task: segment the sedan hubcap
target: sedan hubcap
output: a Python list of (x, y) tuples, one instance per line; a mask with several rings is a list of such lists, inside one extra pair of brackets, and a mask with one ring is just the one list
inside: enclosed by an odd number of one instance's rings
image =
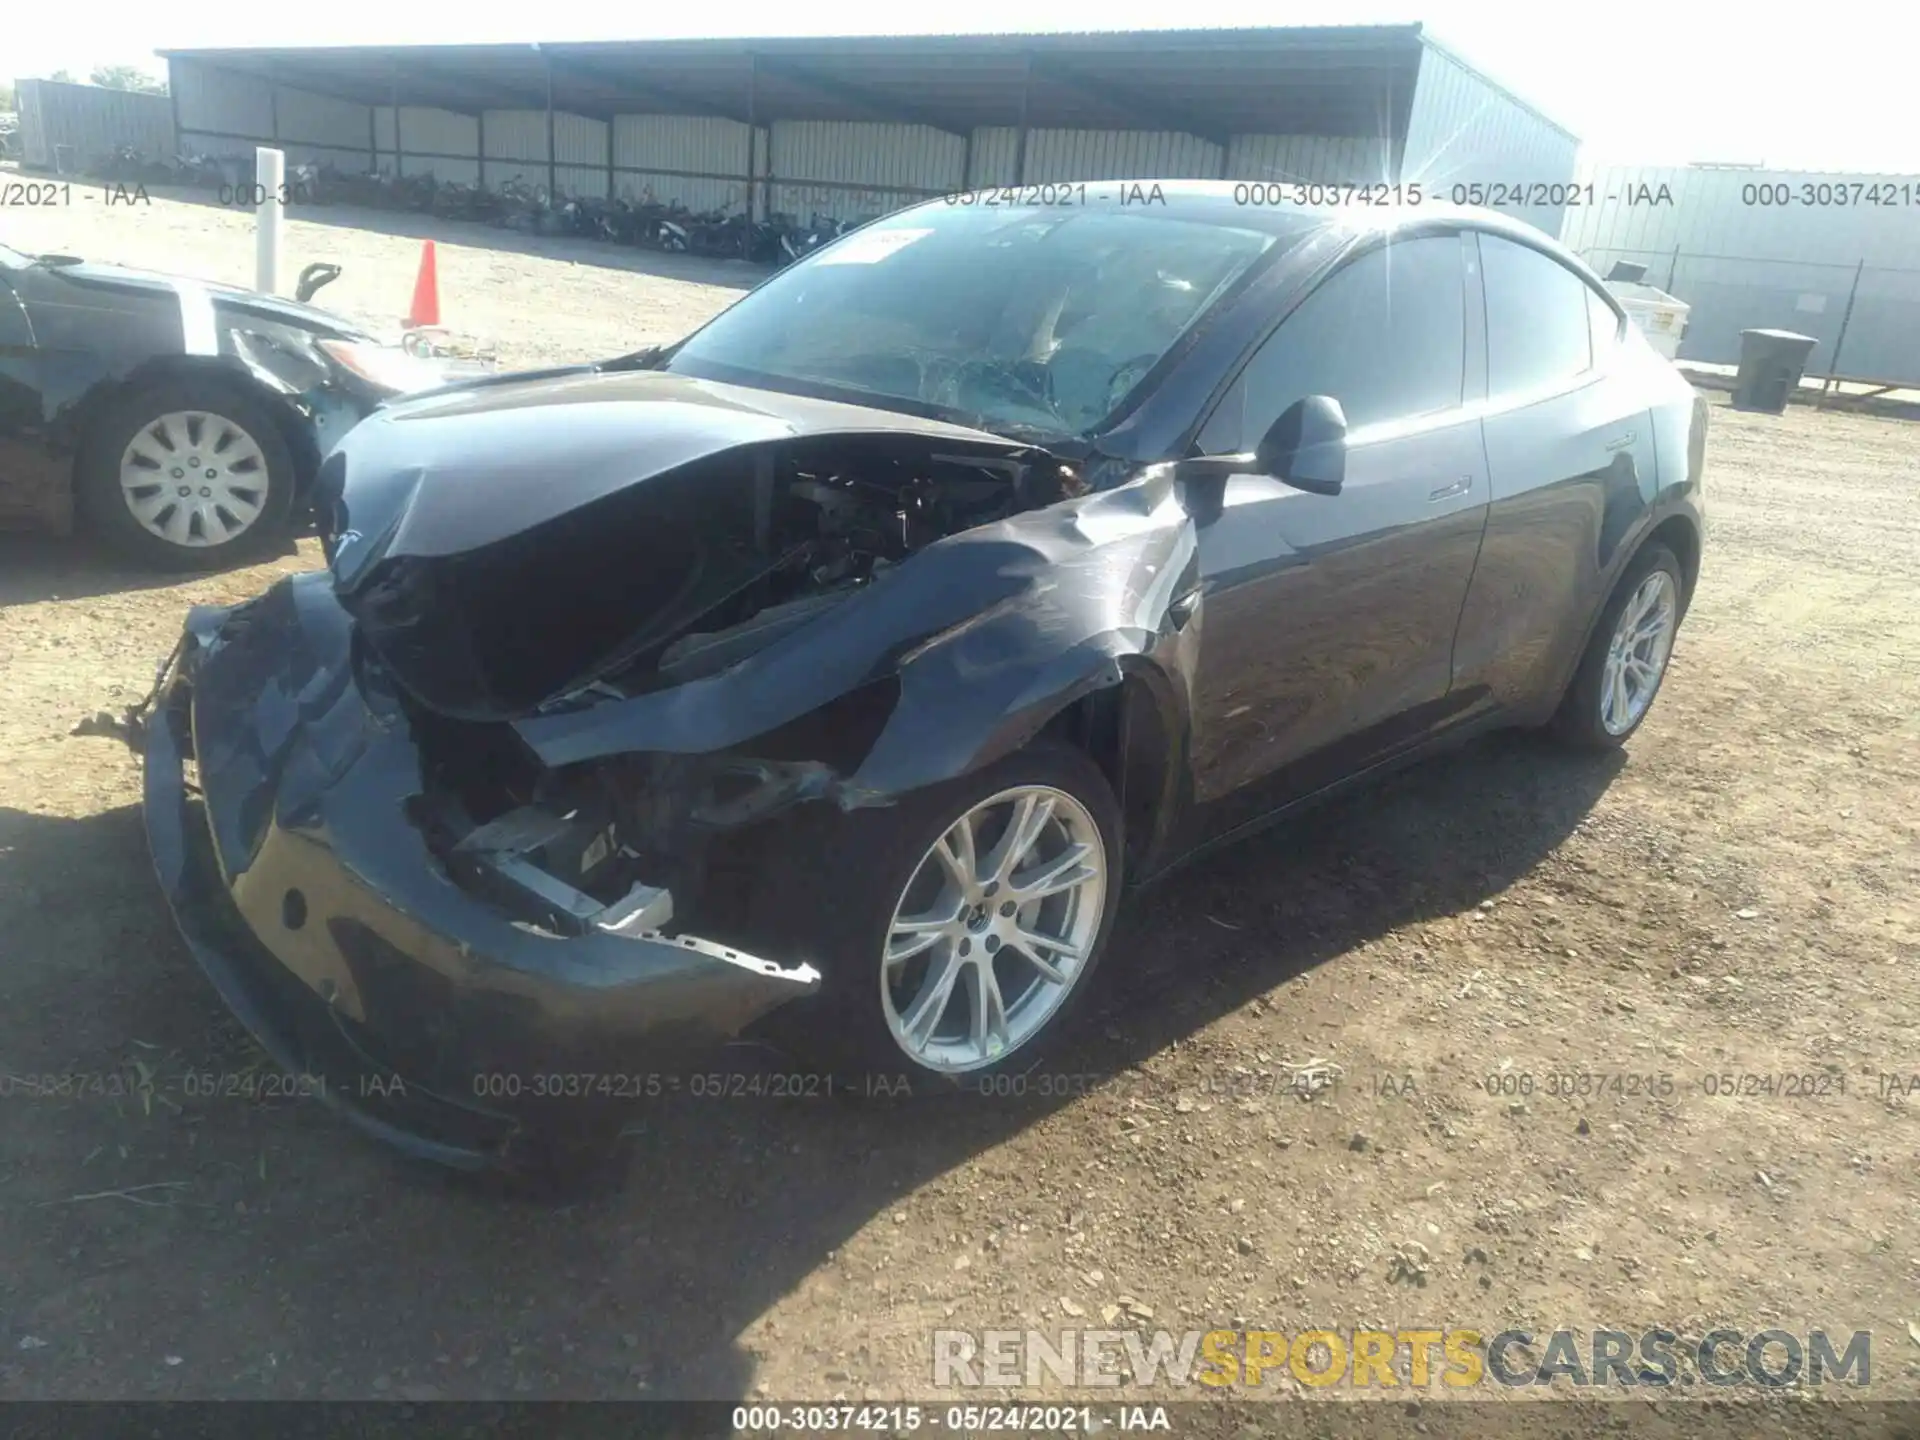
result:
[(1677, 611), (1675, 588), (1669, 574), (1657, 569), (1644, 578), (1622, 610), (1611, 641), (1603, 671), (1600, 699), (1602, 725), (1609, 734), (1618, 735), (1632, 728), (1648, 710), (1670, 654)]
[(173, 411), (157, 417), (135, 434), (122, 454), (119, 475), (126, 506), (145, 530), (172, 544), (198, 548), (226, 543), (249, 529), (261, 515), (269, 484), (268, 466), (260, 446), (246, 430), (215, 413)]
[(881, 967), (882, 1000), (889, 1030), (906, 1055), (929, 1069), (956, 1074), (992, 1064), (1030, 1040), (1057, 1013), (1085, 968), (1098, 933), (1106, 899), (1107, 866), (1104, 842), (1090, 813), (1070, 794), (1046, 786), (1023, 786), (1001, 792), (975, 805), (934, 842), (915, 870), (894, 910)]

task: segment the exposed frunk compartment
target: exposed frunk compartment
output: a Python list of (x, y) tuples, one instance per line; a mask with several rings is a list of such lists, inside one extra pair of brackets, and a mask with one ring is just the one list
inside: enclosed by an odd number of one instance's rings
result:
[(481, 721), (522, 716), (598, 681), (628, 695), (717, 672), (784, 638), (937, 540), (1060, 498), (1058, 474), (1001, 456), (934, 453), (921, 437), (880, 434), (744, 447), (638, 483), (488, 546), (451, 555), (400, 555), (383, 559), (341, 599), (396, 680), (418, 703), (443, 716)]

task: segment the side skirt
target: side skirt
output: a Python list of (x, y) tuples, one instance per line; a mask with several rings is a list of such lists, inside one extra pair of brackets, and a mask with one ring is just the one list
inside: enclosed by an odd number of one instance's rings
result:
[(1156, 884), (1224, 848), (1296, 818), (1304, 812), (1372, 784), (1435, 755), (1454, 750), (1485, 734), (1514, 727), (1514, 718), (1505, 711), (1487, 711), (1465, 719), (1449, 729), (1209, 839), (1132, 883), (1135, 890)]

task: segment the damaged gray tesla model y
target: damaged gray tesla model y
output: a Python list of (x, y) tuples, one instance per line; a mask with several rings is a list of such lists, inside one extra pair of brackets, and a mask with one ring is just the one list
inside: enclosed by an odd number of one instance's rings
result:
[(1123, 889), (1338, 786), (1491, 726), (1546, 725), (1577, 745), (1616, 746), (1638, 727), (1657, 691), (1700, 564), (1705, 406), (1579, 262), (1536, 231), (1483, 212), (1250, 205), (1249, 187), (1186, 182), (935, 200), (859, 229), (770, 280), (680, 343), (588, 367), (489, 379), (394, 403), (352, 430), (318, 478), (327, 570), (284, 580), (246, 605), (194, 609), (145, 714), (146, 815), (161, 880), (200, 964), (258, 1041), (374, 1133), (449, 1164), (514, 1169), (603, 1143), (660, 1078), (763, 1020), (822, 1066), (952, 1085), (1031, 1065), (1088, 994)]

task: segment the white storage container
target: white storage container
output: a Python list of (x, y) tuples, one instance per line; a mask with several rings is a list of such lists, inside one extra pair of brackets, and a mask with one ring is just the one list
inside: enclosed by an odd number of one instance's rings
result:
[(1607, 286), (1654, 348), (1669, 359), (1675, 359), (1686, 328), (1690, 306), (1656, 287), (1642, 282), (1608, 281)]

